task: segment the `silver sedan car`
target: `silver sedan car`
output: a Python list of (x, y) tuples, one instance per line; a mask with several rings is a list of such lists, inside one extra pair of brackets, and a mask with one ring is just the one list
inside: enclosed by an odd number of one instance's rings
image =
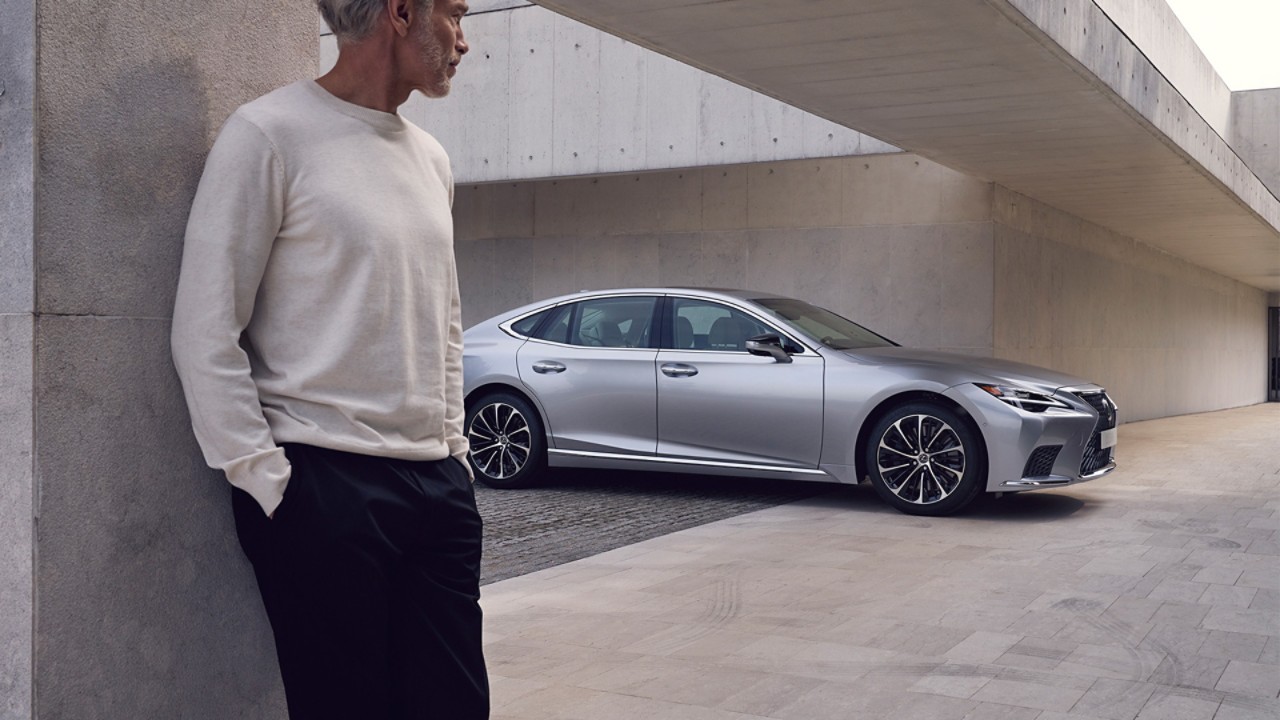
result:
[(685, 288), (639, 288), (577, 293), (527, 305), (478, 324), (464, 333), (465, 425), (477, 478), (493, 487), (521, 487), (534, 483), (547, 466), (670, 471), (855, 483), (868, 479), (882, 499), (905, 513), (942, 516), (960, 510), (980, 492), (1009, 492), (1067, 485), (1099, 477), (1114, 469), (1117, 409), (1102, 387), (1055, 371), (1008, 361), (905, 348), (836, 314), (800, 300), (750, 291)]

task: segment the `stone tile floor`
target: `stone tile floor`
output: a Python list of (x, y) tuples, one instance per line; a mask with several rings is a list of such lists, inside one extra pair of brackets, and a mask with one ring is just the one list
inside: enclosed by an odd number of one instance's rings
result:
[(1092, 483), (983, 501), (962, 516), (940, 519), (913, 518), (884, 508), (864, 485), (694, 527), (488, 586), (482, 590), (495, 720), (911, 719), (1106, 720), (1257, 720), (1280, 717), (1280, 403), (1124, 425), (1120, 429), (1119, 471)]

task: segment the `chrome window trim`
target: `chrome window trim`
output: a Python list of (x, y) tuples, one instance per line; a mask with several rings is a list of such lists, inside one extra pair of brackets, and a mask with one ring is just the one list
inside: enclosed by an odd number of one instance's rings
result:
[(512, 318), (498, 325), (499, 329), (513, 338), (559, 347), (576, 348), (587, 348), (595, 350), (635, 350), (656, 352), (657, 348), (627, 348), (586, 346), (555, 342), (527, 336), (519, 334), (511, 328), (514, 324), (524, 319), (542, 312), (549, 311), (568, 304), (592, 300), (610, 298), (652, 298), (656, 301), (660, 300), (665, 295), (650, 293), (622, 292), (613, 293), (605, 292), (586, 294), (581, 297), (569, 298), (553, 304), (542, 306), (533, 310)]
[[(611, 292), (587, 293), (579, 297), (568, 298), (552, 304), (542, 306), (512, 318), (499, 324), (498, 328), (511, 337), (554, 347), (580, 348), (584, 346), (562, 343), (531, 337), (517, 333), (511, 328), (514, 324), (533, 315), (560, 307), (567, 304), (602, 298), (634, 297), (638, 298), (651, 297), (660, 298), (664, 297), (705, 301), (723, 305), (747, 314), (766, 327), (776, 330), (780, 336), (790, 340), (802, 348), (802, 352), (795, 354), (801, 356), (822, 355), (811, 344), (797, 337), (795, 333), (778, 329), (777, 323), (751, 308), (734, 301), (718, 297), (707, 297), (679, 292), (643, 293), (629, 292)], [(726, 354), (738, 356), (751, 353), (744, 351), (667, 348), (591, 348), (611, 350), (669, 351)]]

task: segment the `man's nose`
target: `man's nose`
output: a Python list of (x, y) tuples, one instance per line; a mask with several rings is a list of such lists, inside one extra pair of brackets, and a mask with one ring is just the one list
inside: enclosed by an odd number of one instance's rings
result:
[(456, 38), (455, 47), (456, 52), (460, 55), (465, 55), (469, 50), (469, 46), (462, 34), (460, 29)]

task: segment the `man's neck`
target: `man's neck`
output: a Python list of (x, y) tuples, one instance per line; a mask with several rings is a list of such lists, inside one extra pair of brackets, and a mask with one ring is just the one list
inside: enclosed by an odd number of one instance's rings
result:
[(386, 56), (391, 52), (391, 48), (375, 43), (362, 43), (340, 49), (338, 61), (330, 71), (316, 80), (323, 89), (340, 99), (353, 104), (392, 114), (407, 100), (410, 92), (388, 68), (396, 67)]

